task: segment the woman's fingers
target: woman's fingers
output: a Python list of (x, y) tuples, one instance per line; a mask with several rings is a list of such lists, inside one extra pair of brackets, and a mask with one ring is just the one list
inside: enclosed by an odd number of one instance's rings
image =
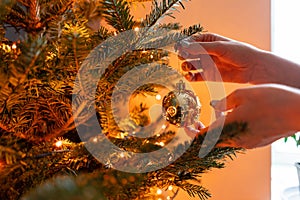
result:
[(220, 100), (213, 100), (211, 101), (211, 105), (215, 110), (220, 111), (228, 111), (236, 108), (241, 105), (244, 101), (245, 97), (245, 92), (244, 92), (241, 90), (236, 90), (230, 94), (226, 97)]
[(196, 135), (201, 133), (204, 128), (205, 130), (205, 128), (204, 124), (199, 121), (198, 121), (194, 123), (194, 127), (190, 126), (188, 126), (184, 127), (184, 129), (186, 133), (189, 137), (194, 138)]
[(203, 72), (188, 72), (188, 73), (184, 75), (185, 79), (186, 79), (191, 82), (201, 81), (205, 81), (206, 79), (205, 80)]
[(183, 62), (181, 65), (182, 70), (185, 71), (199, 70), (203, 70), (202, 64), (200, 59), (196, 59), (198, 60), (192, 60)]
[(192, 42), (184, 41), (185, 40), (181, 41), (177, 47), (178, 52), (179, 50), (179, 55), (186, 59), (197, 55), (206, 54), (217, 56), (221, 56), (225, 54), (226, 53), (226, 49), (223, 48), (223, 41), (209, 42)]
[(205, 42), (222, 41), (230, 41), (230, 39), (223, 36), (217, 35), (219, 34), (209, 33), (197, 33), (199, 34), (195, 34), (185, 39), (186, 40), (190, 41), (193, 42), (191, 41), (201, 42)]

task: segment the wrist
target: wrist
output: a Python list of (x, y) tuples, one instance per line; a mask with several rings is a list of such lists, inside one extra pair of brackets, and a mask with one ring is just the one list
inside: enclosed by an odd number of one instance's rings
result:
[(258, 54), (259, 54), (256, 67), (257, 67), (256, 72), (260, 73), (262, 74), (258, 74), (258, 78), (253, 82), (254, 84), (269, 83), (274, 83), (281, 84), (293, 87), (300, 88), (300, 65), (291, 61), (288, 60), (280, 57), (270, 52), (261, 50)]

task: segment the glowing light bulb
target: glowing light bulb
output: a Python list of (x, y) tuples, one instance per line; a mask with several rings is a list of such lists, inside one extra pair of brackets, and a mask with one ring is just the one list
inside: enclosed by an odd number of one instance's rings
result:
[(123, 152), (121, 153), (120, 154), (121, 159), (122, 158), (126, 157), (125, 156)]
[(152, 55), (150, 55), (150, 58), (153, 59), (155, 57)]
[(173, 190), (173, 186), (171, 184), (168, 188), (168, 190)]
[(17, 47), (16, 43), (13, 43), (11, 48), (14, 49), (18, 48)]
[(161, 98), (162, 98), (160, 94), (158, 94), (155, 96), (156, 100), (161, 100)]
[(162, 125), (162, 129), (166, 129), (168, 127), (165, 125), (166, 124)]
[(157, 192), (158, 195), (162, 194), (162, 190), (160, 189), (158, 189)]
[(135, 27), (134, 30), (136, 32), (140, 31), (139, 30), (139, 27)]
[(59, 148), (60, 147), (62, 146), (63, 142), (61, 141), (57, 141), (55, 144), (55, 146)]
[(95, 143), (99, 140), (96, 138), (94, 138), (93, 141)]
[(168, 195), (166, 199), (168, 200), (171, 200), (171, 197), (169, 196)]
[(165, 147), (165, 143), (164, 142), (160, 142), (159, 145), (163, 147), (164, 145)]

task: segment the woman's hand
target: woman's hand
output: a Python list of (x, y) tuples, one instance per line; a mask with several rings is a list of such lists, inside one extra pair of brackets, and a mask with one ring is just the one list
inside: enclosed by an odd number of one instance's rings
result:
[(213, 101), (212, 105), (216, 111), (227, 113), (226, 115), (218, 119), (212, 124), (210, 128), (215, 128), (220, 126), (225, 119), (225, 125), (235, 122), (245, 122), (247, 125), (247, 131), (229, 138), (225, 134), (220, 137), (229, 139), (226, 140), (218, 146), (227, 146), (249, 148), (254, 148), (267, 145), (275, 141), (280, 138), (289, 136), (300, 130), (300, 90), (282, 85), (272, 84), (268, 84), (266, 85), (260, 85), (243, 88), (235, 91), (225, 98), (219, 101)]
[[(180, 56), (187, 60), (187, 61), (182, 64), (182, 69), (188, 72), (186, 78), (191, 81), (200, 81), (204, 80), (211, 81), (221, 81), (215, 78), (219, 72), (224, 82), (246, 83), (258, 84), (269, 83), (278, 83), (300, 88), (300, 66), (297, 64), (284, 59), (272, 54), (269, 52), (258, 49), (248, 44), (229, 39), (215, 34), (208, 33), (206, 34), (196, 34), (182, 41), (176, 46)], [(188, 60), (190, 59), (199, 59), (197, 60)], [(200, 68), (202, 72), (198, 72)]]

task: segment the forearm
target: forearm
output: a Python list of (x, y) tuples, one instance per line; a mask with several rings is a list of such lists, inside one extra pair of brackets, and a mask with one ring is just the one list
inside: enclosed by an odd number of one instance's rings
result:
[(260, 56), (258, 67), (262, 68), (262, 70), (256, 70), (257, 74), (256, 73), (256, 78), (257, 82), (254, 82), (254, 84), (269, 83), (274, 83), (281, 84), (297, 88), (300, 88), (300, 65), (298, 64), (265, 51), (261, 51)]

